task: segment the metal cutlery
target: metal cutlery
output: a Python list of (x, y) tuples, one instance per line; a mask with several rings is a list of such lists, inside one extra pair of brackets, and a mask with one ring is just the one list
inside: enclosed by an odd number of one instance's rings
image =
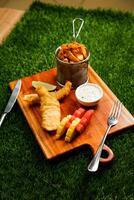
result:
[(95, 155), (88, 166), (88, 171), (93, 172), (97, 171), (99, 164), (99, 162), (102, 151), (106, 138), (112, 126), (115, 126), (118, 122), (120, 115), (122, 107), (122, 103), (117, 100), (118, 101), (115, 101), (110, 112), (107, 122), (108, 126), (105, 133), (101, 143), (99, 146), (99, 147)]
[(0, 128), (2, 124), (6, 115), (10, 112), (12, 108), (15, 103), (20, 91), (21, 87), (21, 80), (18, 80), (14, 88), (9, 100), (3, 113), (0, 119)]

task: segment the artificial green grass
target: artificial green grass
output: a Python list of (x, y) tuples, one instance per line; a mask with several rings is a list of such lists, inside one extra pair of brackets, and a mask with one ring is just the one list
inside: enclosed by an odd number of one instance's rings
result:
[[(0, 113), (2, 113), (10, 95), (10, 91), (8, 87), (8, 83), (13, 80), (18, 79), (24, 76), (28, 76), (50, 68), (54, 65), (54, 53), (56, 48), (63, 43), (70, 42), (72, 38), (72, 20), (76, 17), (81, 16), (85, 21), (84, 26), (77, 41), (84, 43), (88, 47), (91, 52), (90, 64), (133, 115), (134, 113), (134, 97), (133, 99), (134, 79), (134, 17), (132, 13), (126, 13), (101, 10), (88, 10), (56, 7), (35, 2), (6, 40), (0, 48)], [(40, 199), (47, 200), (75, 200), (73, 199), (84, 200), (92, 199), (99, 200), (125, 200), (134, 200), (133, 185), (134, 179), (133, 175), (134, 151), (134, 132), (132, 128), (122, 132), (119, 136), (114, 136), (110, 138), (106, 142), (114, 152), (116, 158), (110, 166), (100, 166), (98, 173), (91, 174), (87, 170), (87, 166), (91, 159), (91, 151), (86, 147), (82, 148), (52, 161), (46, 160), (29, 127), (17, 103), (11, 112), (7, 117), (0, 129), (0, 183), (1, 187), (0, 192), (2, 200)]]

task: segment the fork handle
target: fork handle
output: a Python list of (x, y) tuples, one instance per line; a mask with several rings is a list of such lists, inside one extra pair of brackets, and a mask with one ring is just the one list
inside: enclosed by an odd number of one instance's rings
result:
[(107, 128), (101, 143), (99, 146), (99, 147), (95, 155), (88, 166), (88, 171), (93, 172), (97, 171), (99, 164), (100, 157), (102, 152), (103, 147), (105, 143), (106, 138), (112, 126), (110, 124)]
[(0, 128), (2, 124), (7, 113), (3, 113), (1, 116), (0, 121)]

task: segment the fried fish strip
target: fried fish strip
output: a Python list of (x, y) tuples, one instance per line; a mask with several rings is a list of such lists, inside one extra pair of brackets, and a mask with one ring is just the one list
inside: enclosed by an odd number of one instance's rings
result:
[(60, 100), (65, 97), (68, 96), (71, 90), (72, 84), (70, 81), (67, 81), (63, 88), (62, 88), (55, 92), (51, 92), (52, 97), (53, 96), (58, 100)]
[[(62, 88), (57, 91), (53, 92), (49, 92), (50, 95), (54, 97), (58, 100), (59, 100), (69, 95), (69, 94), (71, 90), (72, 83), (69, 81), (67, 81), (63, 88)], [(28, 94), (24, 95), (23, 99), (27, 101), (32, 104), (40, 103), (40, 100), (38, 94)]]
[(40, 86), (36, 88), (36, 91), (39, 96), (40, 100), (40, 108), (42, 120), (42, 126), (45, 130), (50, 131), (56, 130), (60, 123), (61, 116), (60, 105), (59, 101), (54, 97), (51, 95), (50, 94), (45, 88), (46, 87)]
[(30, 103), (31, 104), (40, 104), (40, 100), (38, 94), (26, 94), (23, 96), (23, 100), (24, 100)]

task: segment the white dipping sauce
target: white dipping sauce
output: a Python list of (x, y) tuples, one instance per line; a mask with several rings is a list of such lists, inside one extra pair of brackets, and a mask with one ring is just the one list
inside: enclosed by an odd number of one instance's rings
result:
[(88, 101), (92, 102), (95, 101), (100, 98), (101, 94), (99, 89), (93, 85), (85, 85), (85, 87), (81, 87), (79, 91), (79, 96), (80, 100), (84, 101)]
[(76, 91), (76, 96), (79, 101), (87, 103), (90, 102), (95, 102), (99, 100), (103, 95), (103, 92), (101, 88), (96, 84), (90, 83), (86, 83), (88, 84), (84, 84), (78, 87)]

